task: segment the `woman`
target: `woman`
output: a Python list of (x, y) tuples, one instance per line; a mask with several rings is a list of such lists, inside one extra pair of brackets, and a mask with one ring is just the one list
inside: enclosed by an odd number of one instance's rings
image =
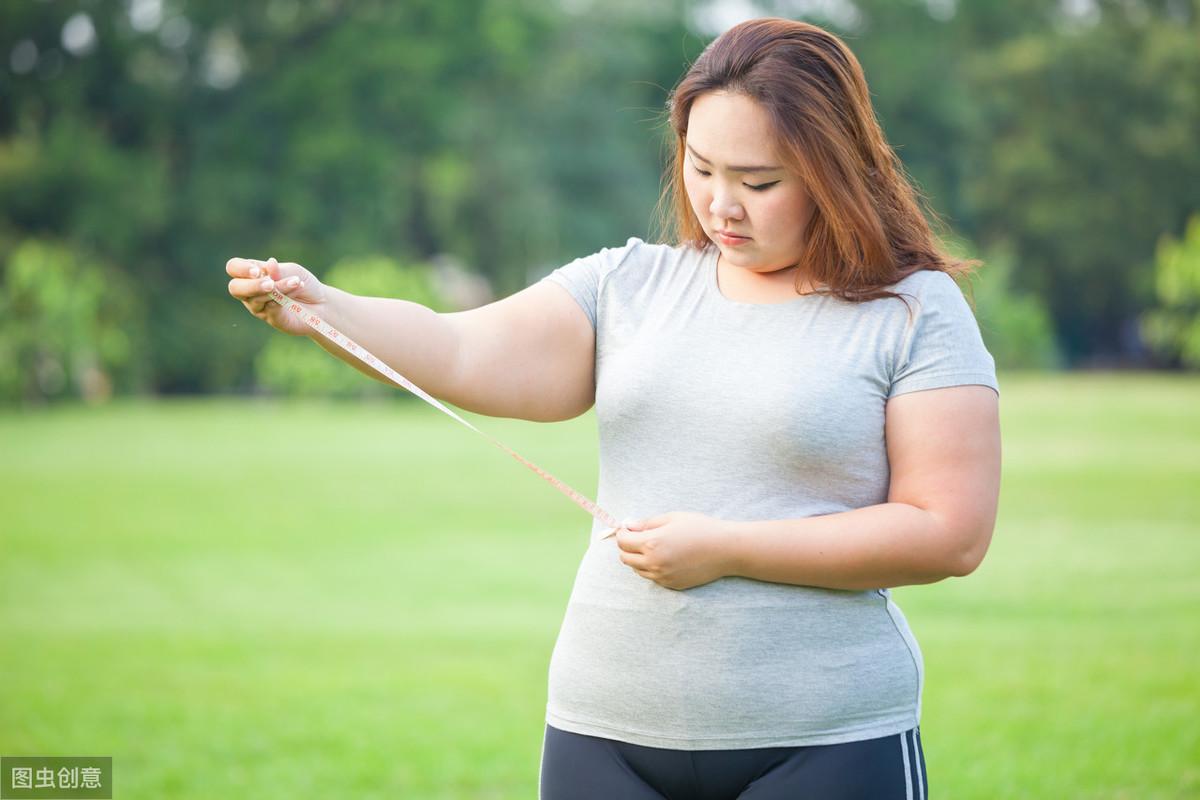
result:
[(673, 244), (649, 244), (637, 238), (567, 264), (522, 292), (475, 310), (441, 315), (408, 301), (357, 297), (323, 285), (300, 265), (232, 259), (230, 290), (257, 316), (288, 333), (312, 335), (329, 351), (379, 378), (265, 297), (271, 285), (318, 309), (321, 316), (432, 394), (478, 413), (546, 421), (572, 418), (595, 405), (600, 435), (599, 505), (629, 521), (612, 538), (595, 522), (551, 660), (540, 787), (542, 798), (924, 798), (928, 790), (919, 727), (923, 674), (921, 651), (887, 588), (970, 574), (983, 558), (995, 523), (999, 481), (998, 384), (974, 318), (952, 275), (968, 269), (939, 250), (901, 167), (876, 123), (860, 65), (839, 38), (808, 24), (773, 18), (739, 24), (710, 44), (672, 93), (669, 106), (677, 147), (663, 201), (672, 201)]

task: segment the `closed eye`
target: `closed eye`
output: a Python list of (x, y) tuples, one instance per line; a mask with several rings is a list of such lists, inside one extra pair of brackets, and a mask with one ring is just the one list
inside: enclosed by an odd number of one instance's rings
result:
[[(764, 191), (780, 182), (778, 181), (774, 181), (763, 184), (757, 185), (744, 184), (751, 190), (760, 192)], [(699, 175), (708, 177), (711, 173), (701, 170), (693, 164), (692, 167)]]

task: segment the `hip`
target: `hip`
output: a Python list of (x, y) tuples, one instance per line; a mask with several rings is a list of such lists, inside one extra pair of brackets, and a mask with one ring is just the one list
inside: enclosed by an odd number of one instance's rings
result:
[(928, 786), (919, 726), (888, 735), (830, 745), (709, 750), (699, 751), (649, 747), (613, 739), (576, 733), (546, 725), (539, 774), (539, 800), (573, 799), (690, 797), (699, 800), (729, 800), (752, 796), (761, 800), (809, 796), (840, 800), (928, 800)]

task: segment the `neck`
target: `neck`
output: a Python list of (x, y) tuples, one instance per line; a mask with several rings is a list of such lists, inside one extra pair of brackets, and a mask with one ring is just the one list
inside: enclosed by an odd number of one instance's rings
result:
[[(718, 274), (728, 275), (732, 273), (736, 275), (738, 280), (748, 287), (776, 288), (789, 287), (796, 292), (796, 282), (799, 271), (799, 265), (795, 265), (768, 273), (761, 273), (727, 264), (722, 268), (723, 254), (719, 253), (717, 262)], [(803, 278), (800, 285), (797, 295), (815, 294), (818, 287), (808, 278)]]

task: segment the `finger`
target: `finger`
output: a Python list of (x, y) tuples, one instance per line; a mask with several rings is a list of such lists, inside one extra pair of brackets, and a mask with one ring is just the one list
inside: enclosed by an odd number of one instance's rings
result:
[[(281, 293), (285, 296), (290, 296), (304, 287), (305, 281), (295, 276), (284, 279), (280, 281), (274, 282), (273, 289)], [(266, 295), (262, 306), (258, 311), (264, 311), (272, 303), (278, 303), (271, 294)]]
[(639, 531), (659, 527), (670, 521), (670, 515), (664, 514), (644, 519), (631, 521), (630, 529)]
[(280, 281), (289, 276), (296, 276), (303, 278), (303, 270), (300, 265), (293, 262), (279, 262), (273, 256), (264, 262), (259, 262), (263, 270), (264, 276)]
[(649, 565), (645, 556), (641, 554), (620, 552), (619, 557), (622, 563), (635, 569), (647, 569)]
[(617, 543), (620, 550), (632, 553), (640, 553), (642, 550), (643, 539), (635, 534), (631, 533), (626, 529), (622, 528), (617, 530), (616, 539)]
[(246, 301), (260, 299), (262, 295), (275, 287), (275, 283), (268, 278), (235, 278), (229, 282), (230, 295)]
[(272, 288), (286, 294), (296, 290), (304, 285), (304, 281), (298, 276), (282, 276), (273, 282)]
[(226, 266), (227, 274), (235, 278), (260, 278), (265, 275), (264, 262), (253, 259), (241, 258), (234, 257), (228, 260)]
[(305, 279), (305, 271), (300, 265), (293, 262), (279, 262), (273, 257), (260, 263), (263, 277), (270, 278), (278, 283), (289, 277), (296, 277), (301, 281)]

